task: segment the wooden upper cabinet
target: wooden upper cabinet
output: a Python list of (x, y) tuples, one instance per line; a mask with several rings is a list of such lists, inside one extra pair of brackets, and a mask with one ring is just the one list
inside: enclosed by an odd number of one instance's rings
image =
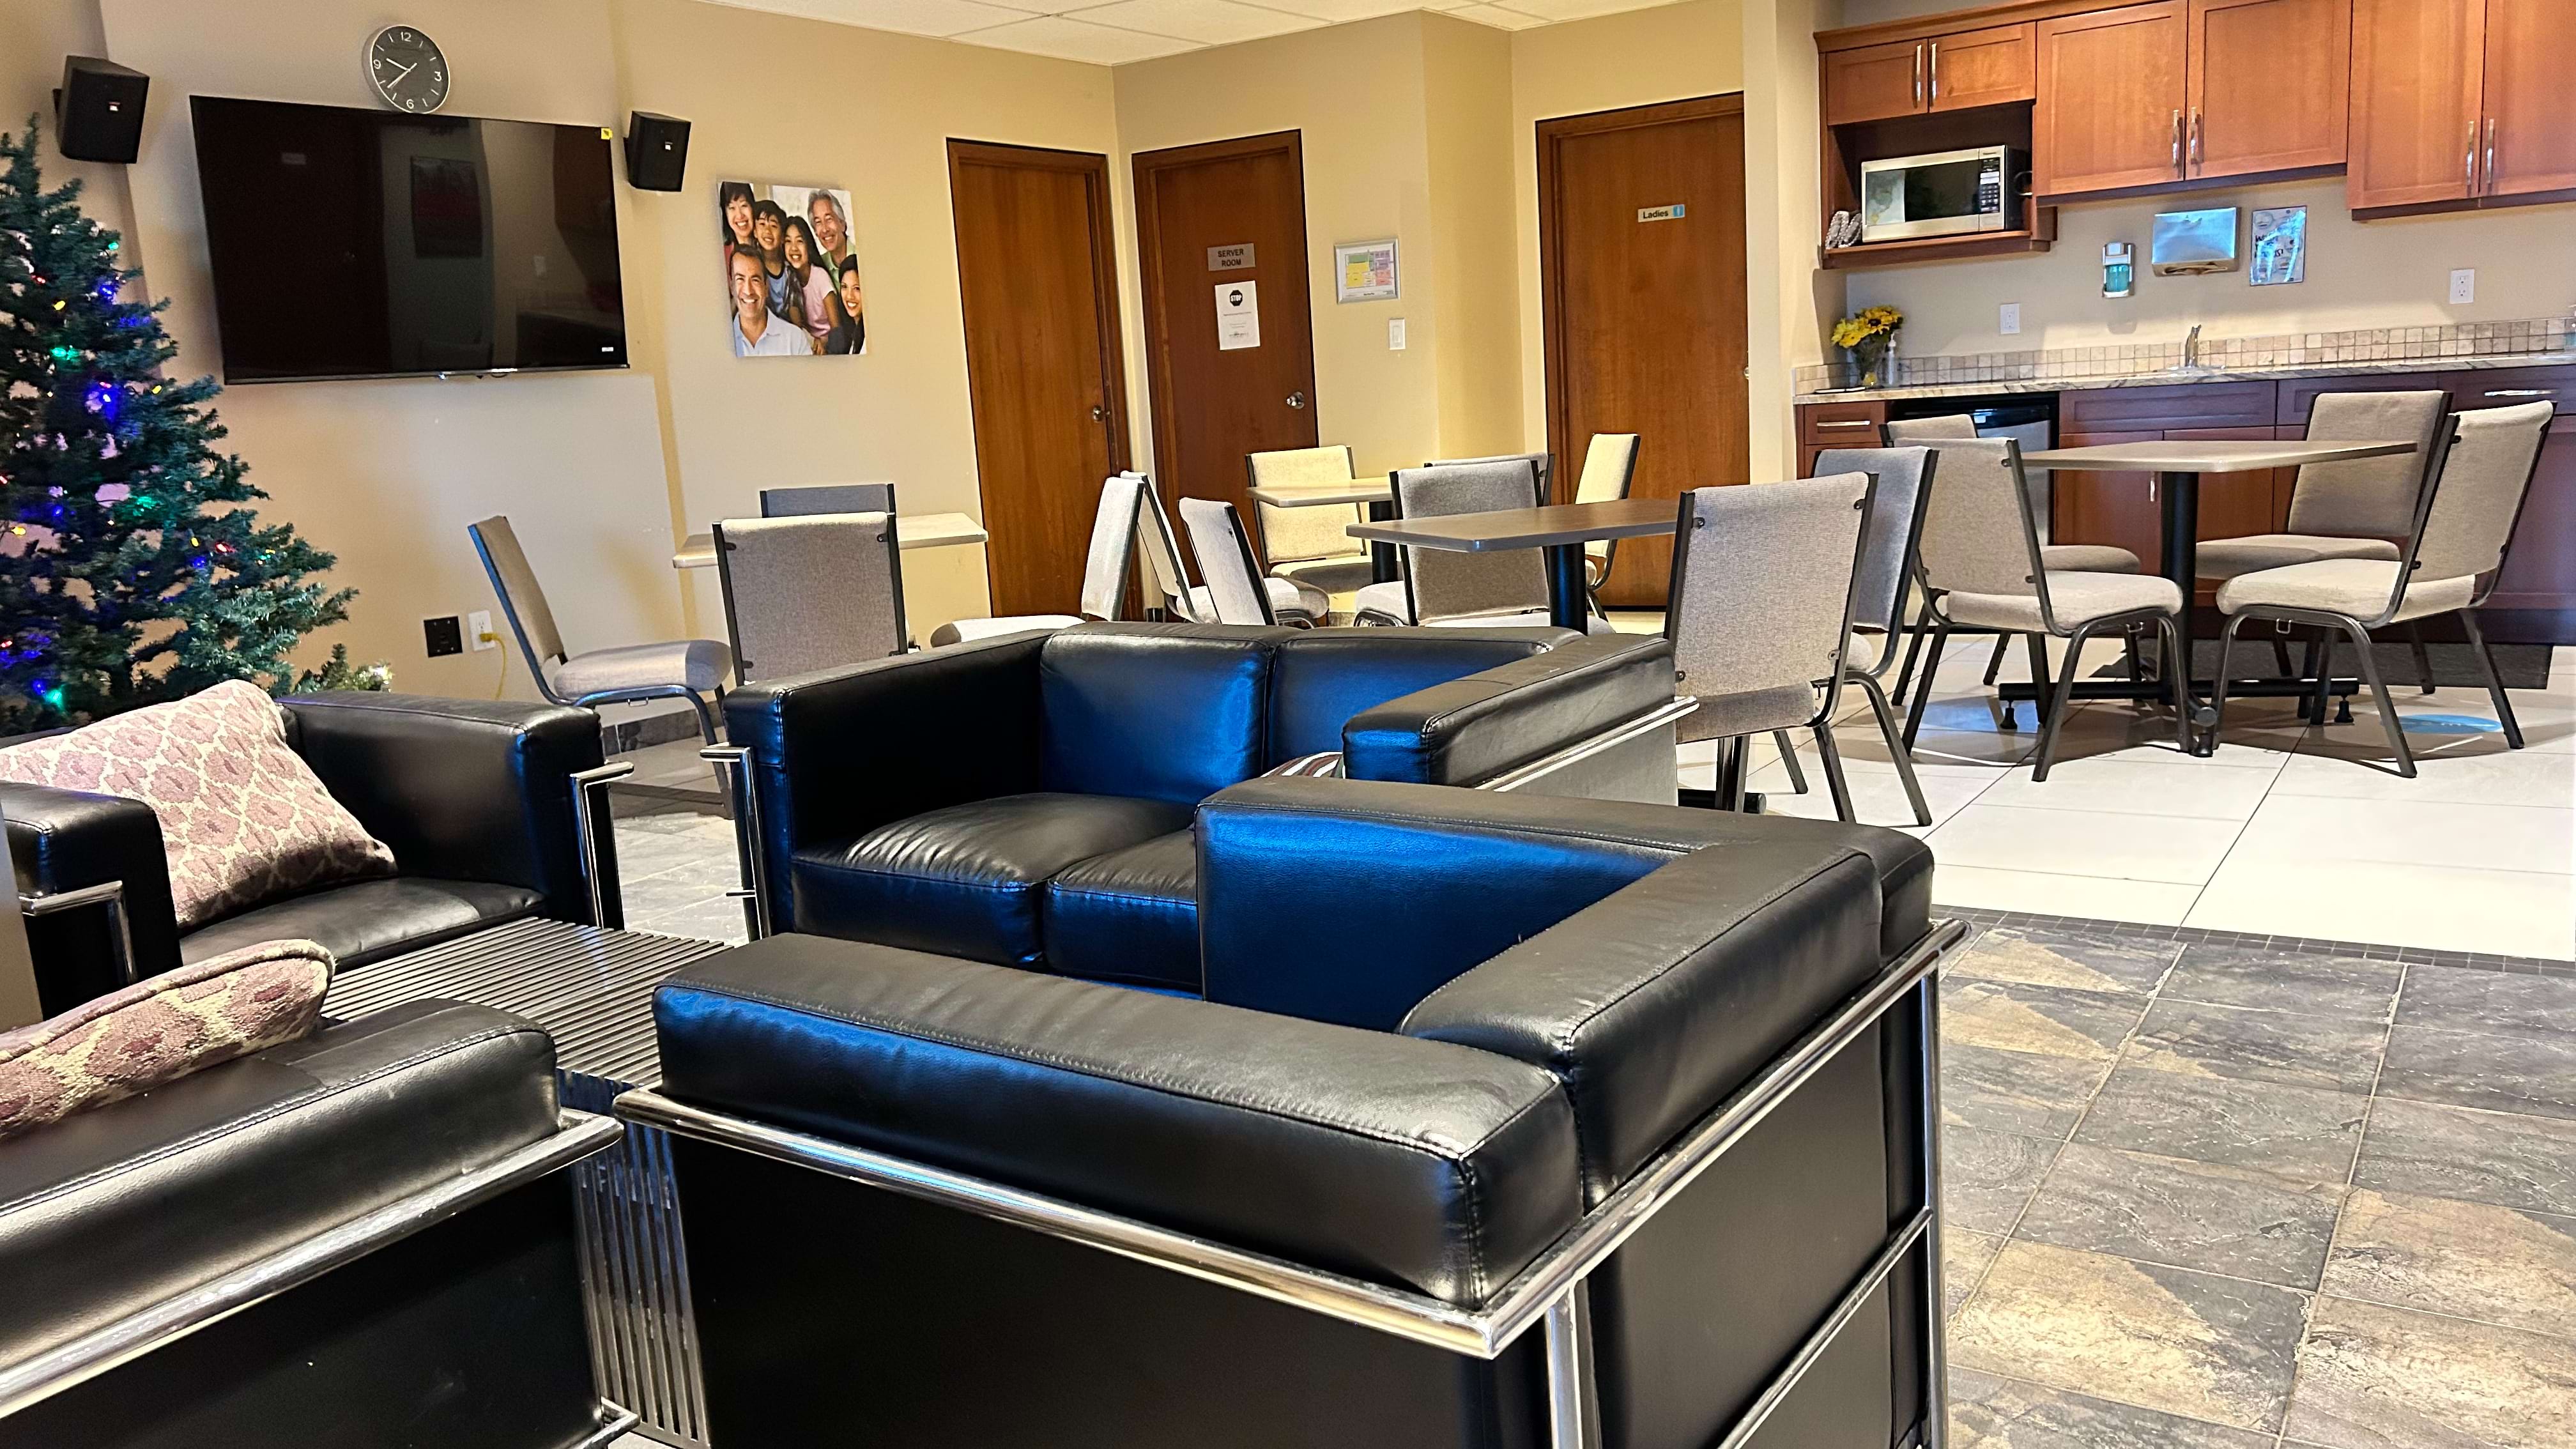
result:
[(1928, 109), (1936, 112), (2032, 100), (2036, 97), (2035, 25), (2023, 23), (1944, 35), (1927, 42)]
[(1827, 124), (1864, 122), (1923, 113), (1926, 108), (1926, 42), (1908, 41), (1824, 54), (1824, 111)]
[(2498, 197), (2576, 189), (2576, 100), (2571, 100), (2571, 77), (2576, 77), (2576, 0), (2486, 0), (2479, 194)]
[(2185, 165), (2189, 178), (2222, 177), (2344, 165), (2347, 154), (2347, 99), (2350, 80), (2353, 0), (2190, 0)]
[(2033, 143), (2034, 189), (2043, 197), (2151, 186), (2183, 177), (2183, 123), (2186, 107), (2186, 0), (2157, 1), (2040, 21), (2036, 25), (2036, 100)]
[(2353, 209), (2414, 205), (2466, 199), (2477, 184), (2477, 143), (2480, 139), (2487, 0), (2354, 0), (2348, 203)]

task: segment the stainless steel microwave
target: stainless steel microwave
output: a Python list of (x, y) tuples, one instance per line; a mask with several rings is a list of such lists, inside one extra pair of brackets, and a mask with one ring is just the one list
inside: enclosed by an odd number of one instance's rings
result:
[(2020, 153), (2002, 145), (1864, 162), (1861, 169), (1861, 239), (1862, 243), (2014, 230), (2019, 224), (2021, 200), (2015, 178)]

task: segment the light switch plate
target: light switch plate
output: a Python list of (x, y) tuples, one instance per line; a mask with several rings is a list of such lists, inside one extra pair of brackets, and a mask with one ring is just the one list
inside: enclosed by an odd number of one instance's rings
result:
[(1407, 334), (1405, 318), (1392, 318), (1388, 324), (1388, 350), (1397, 351), (1405, 350), (1407, 346)]
[(2476, 294), (2474, 269), (2455, 269), (2450, 273), (2449, 302), (2454, 305), (2475, 303)]
[(2020, 303), (2002, 303), (1999, 308), (1999, 333), (2006, 336), (2019, 335), (2022, 329)]

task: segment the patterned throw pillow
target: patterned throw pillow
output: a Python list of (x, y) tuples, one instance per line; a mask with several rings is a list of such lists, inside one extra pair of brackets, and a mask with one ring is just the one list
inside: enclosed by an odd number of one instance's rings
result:
[(393, 854), (331, 796), (308, 765), (285, 742), (283, 710), (256, 686), (234, 680), (170, 704), (147, 707), (39, 741), (0, 750), (0, 779), (138, 799), (153, 808), (162, 832), (177, 923), (184, 931), (318, 883), (393, 873)]
[(314, 942), (297, 940), (254, 945), (154, 977), (84, 1004), (65, 1014), (0, 1036), (0, 1140), (83, 1111), (152, 1090), (201, 1068), (300, 1038), (312, 1030), (333, 969), (333, 958)]

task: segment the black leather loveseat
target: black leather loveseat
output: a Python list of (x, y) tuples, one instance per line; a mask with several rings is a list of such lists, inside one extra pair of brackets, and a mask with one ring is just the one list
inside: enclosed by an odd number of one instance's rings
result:
[(110, 912), (100, 908), (44, 912), (46, 901), (118, 886), (133, 975), (140, 978), (267, 940), (307, 938), (327, 948), (344, 971), (480, 928), (530, 915), (620, 925), (613, 839), (598, 791), (621, 766), (603, 770), (598, 718), (586, 708), (336, 691), (283, 699), (287, 740), (339, 802), (394, 853), (398, 874), (333, 885), (242, 911), (181, 934), (174, 917), (160, 827), (149, 806), (127, 798), (0, 781), (0, 802), (20, 893), (39, 911), (27, 923), (46, 1011), (57, 1013), (118, 985)]
[(613, 1120), (558, 1110), (552, 1042), (532, 1023), (478, 1006), (424, 1001), (339, 1025), (0, 1142), (0, 1445), (8, 1449), (168, 1449), (181, 1445), (375, 1449), (396, 1445), (474, 1445), (500, 1449), (571, 1449), (606, 1430), (589, 1363), (569, 1164), (617, 1141)]
[(730, 741), (745, 755), (754, 798), (739, 810), (761, 929), (840, 936), (1095, 979), (1196, 992), (1200, 976), (1191, 808), (1213, 792), (1311, 754), (1340, 751), (1349, 777), (1672, 801), (1675, 701), (1669, 644), (1652, 636), (1587, 638), (1557, 629), (1296, 629), (1114, 622), (945, 648), (740, 688), (725, 701)]
[(619, 1099), (621, 1116), (671, 1130), (716, 1441), (743, 1449), (839, 1442), (1120, 1449), (1598, 1445), (1616, 1449), (1891, 1449), (1939, 1424), (1933, 970), (1962, 930), (1929, 919), (1930, 855), (1910, 836), (1825, 822), (1345, 781), (1275, 779), (1229, 788), (1196, 812), (1208, 999), (1188, 1000), (886, 947), (791, 935), (761, 940), (676, 975), (656, 999), (664, 1084)]

